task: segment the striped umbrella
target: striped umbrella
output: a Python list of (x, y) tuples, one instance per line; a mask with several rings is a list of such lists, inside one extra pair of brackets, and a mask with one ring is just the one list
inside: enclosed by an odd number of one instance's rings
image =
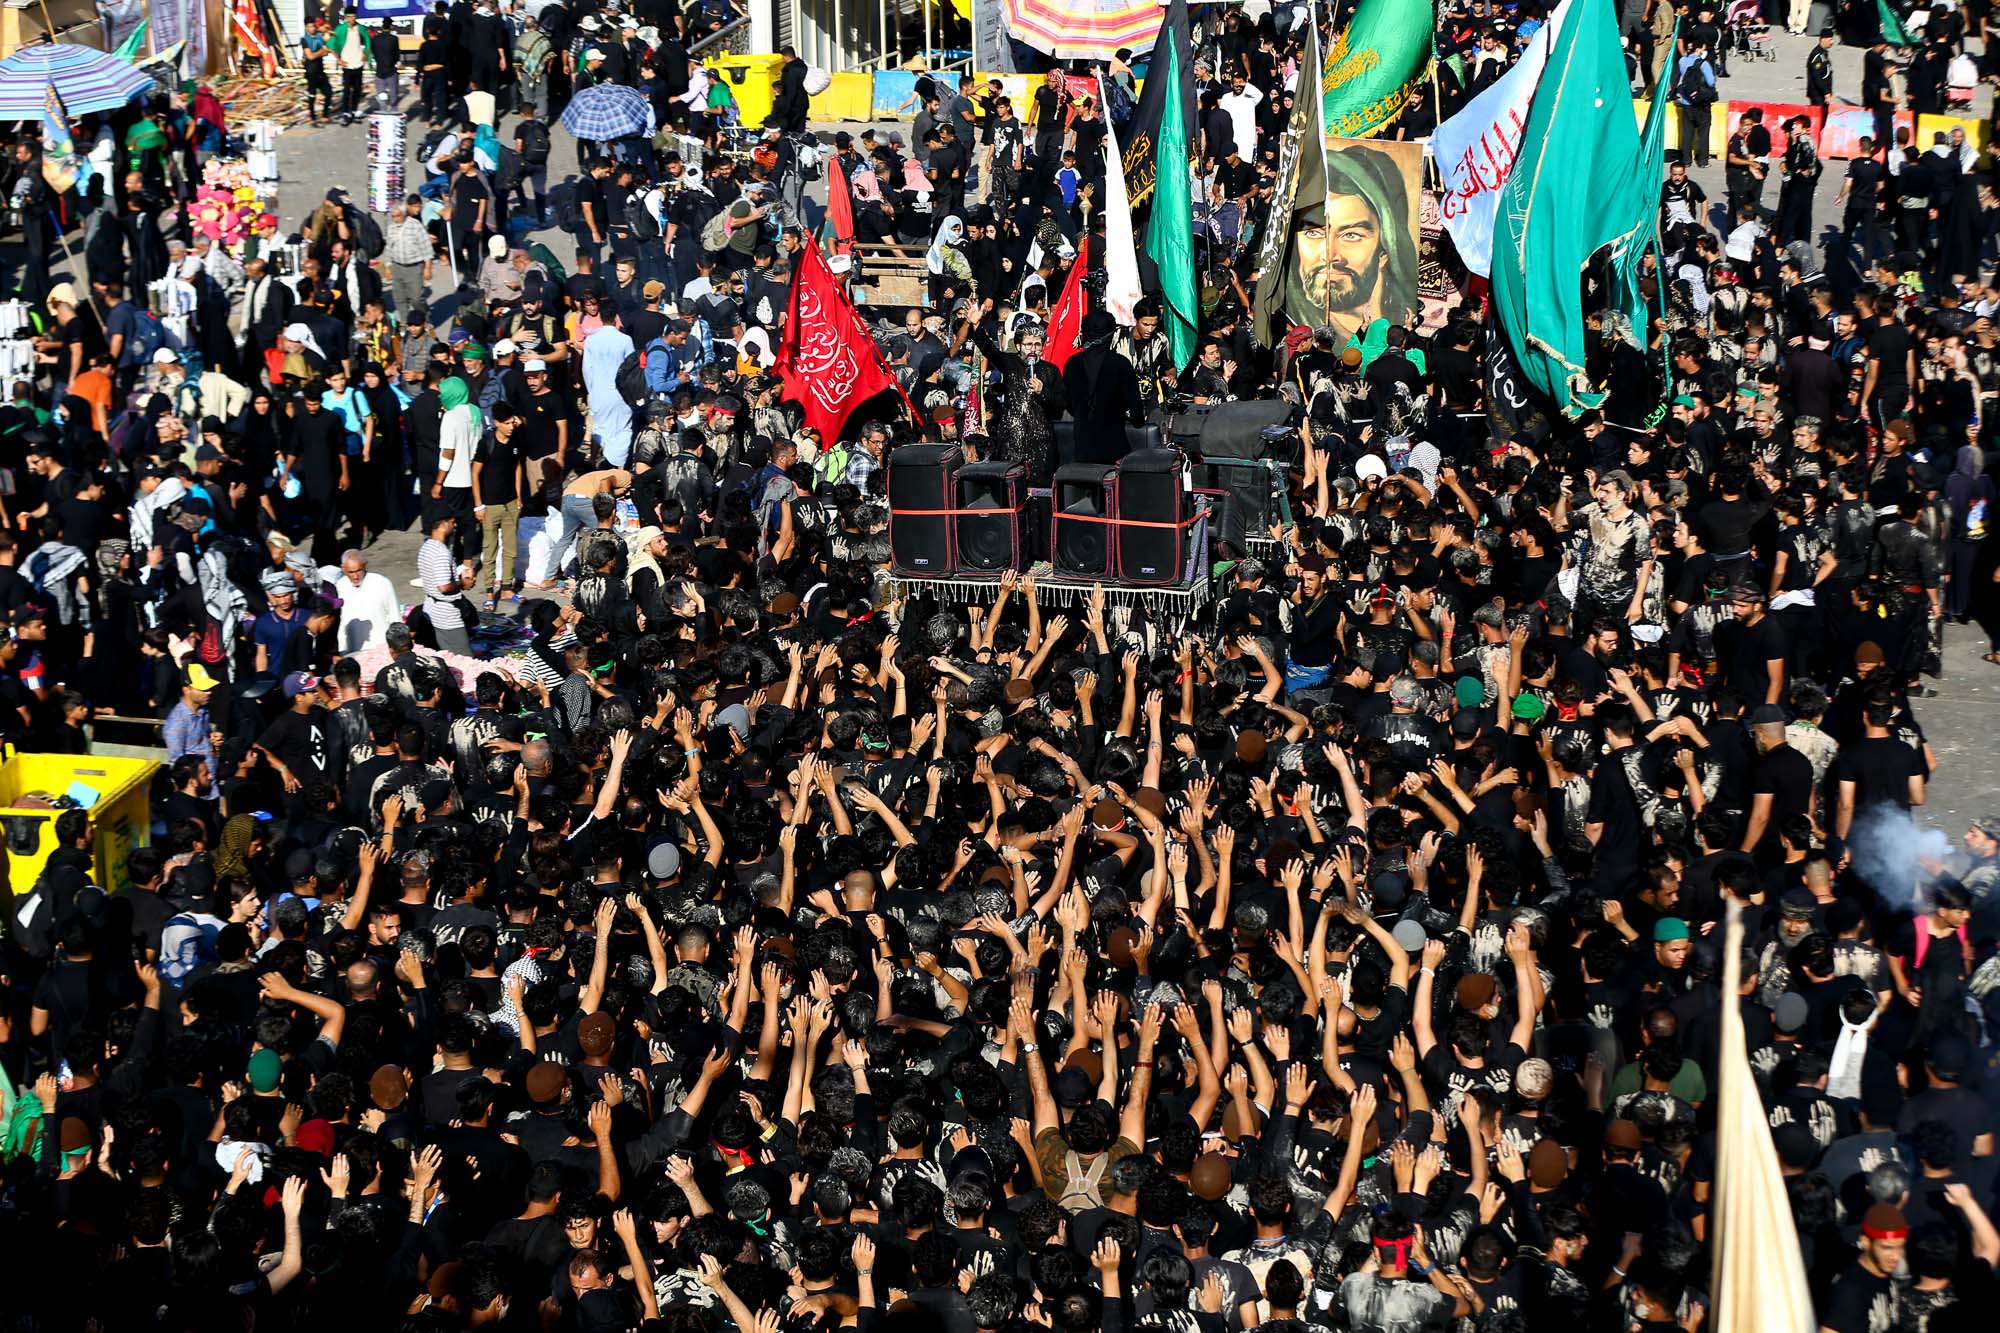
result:
[(605, 141), (650, 134), (654, 126), (652, 106), (644, 95), (629, 87), (607, 83), (589, 86), (574, 95), (561, 115), (561, 124), (580, 140)]
[(1106, 60), (1119, 49), (1129, 47), (1137, 54), (1150, 50), (1161, 27), (1165, 11), (1156, 0), (1002, 0), (1008, 32), (1026, 44), (1062, 60)]
[(51, 86), (71, 116), (115, 109), (152, 89), (156, 81), (113, 56), (85, 46), (41, 43), (20, 48), (0, 62), (0, 120), (40, 120)]

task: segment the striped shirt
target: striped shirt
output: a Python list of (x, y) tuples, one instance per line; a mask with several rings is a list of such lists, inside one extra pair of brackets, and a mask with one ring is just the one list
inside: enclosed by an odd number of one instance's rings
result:
[(423, 543), (418, 556), (418, 573), (424, 585), (426, 612), (434, 627), (444, 629), (464, 628), (464, 619), (456, 602), (456, 595), (444, 596), (437, 591), (443, 585), (456, 579), (456, 563), (449, 548), (432, 537)]

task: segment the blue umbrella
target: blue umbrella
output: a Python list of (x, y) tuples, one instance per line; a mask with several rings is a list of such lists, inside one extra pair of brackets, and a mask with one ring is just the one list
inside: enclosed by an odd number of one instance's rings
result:
[(66, 111), (72, 115), (116, 109), (153, 88), (156, 81), (113, 56), (85, 46), (41, 43), (20, 48), (0, 62), (0, 120), (40, 120), (45, 106), (48, 88), (53, 85)]
[(574, 94), (561, 116), (561, 124), (579, 140), (602, 141), (651, 134), (655, 123), (652, 107), (644, 95), (629, 87), (606, 83), (588, 87)]

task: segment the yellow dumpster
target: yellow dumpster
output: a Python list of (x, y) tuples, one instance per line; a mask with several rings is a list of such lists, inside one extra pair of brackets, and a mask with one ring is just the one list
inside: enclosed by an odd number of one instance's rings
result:
[(54, 804), (67, 794), (86, 806), (93, 831), (93, 882), (111, 892), (130, 884), (126, 861), (132, 849), (150, 844), (150, 787), (160, 764), (151, 760), (98, 756), (17, 753), (0, 765), (0, 831), (8, 857), (10, 882), (16, 895), (28, 893), (56, 846), (53, 822), (67, 807)]
[(761, 129), (768, 118), (774, 103), (782, 57), (775, 54), (723, 54), (710, 59), (706, 64), (711, 76), (726, 83), (739, 111), (740, 122), (745, 128)]

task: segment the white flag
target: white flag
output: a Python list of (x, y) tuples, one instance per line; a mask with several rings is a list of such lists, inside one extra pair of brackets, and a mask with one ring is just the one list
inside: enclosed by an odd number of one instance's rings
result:
[(1516, 64), (1457, 113), (1434, 128), (1428, 147), (1444, 185), (1439, 197), (1443, 221), (1467, 270), (1479, 276), (1490, 276), (1493, 226), (1501, 187), (1511, 174), (1528, 118), (1530, 106), (1556, 34), (1569, 6), (1566, 0), (1539, 29)]
[[(1121, 154), (1115, 129), (1107, 115), (1104, 140), (1105, 164), (1104, 214), (1106, 247), (1105, 261), (1106, 281), (1104, 296), (1105, 307), (1121, 325), (1130, 327), (1135, 321), (1134, 309), (1141, 297), (1140, 277)], [(1100, 76), (1097, 106), (1104, 107), (1102, 80)]]

